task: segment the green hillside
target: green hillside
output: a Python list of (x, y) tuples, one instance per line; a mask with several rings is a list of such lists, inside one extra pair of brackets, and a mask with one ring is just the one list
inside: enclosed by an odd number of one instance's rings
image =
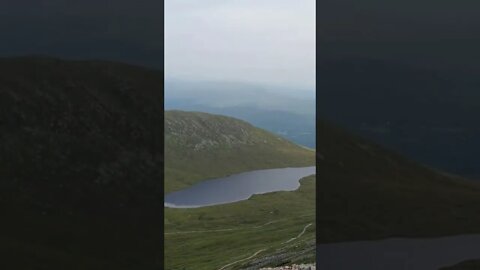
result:
[(451, 176), (420, 165), (357, 137), (352, 136), (325, 122), (317, 121), (318, 129), (317, 156), (318, 178), (317, 234), (319, 243), (375, 239), (390, 237), (428, 237), (474, 233), (480, 233), (480, 184), (457, 177)]
[[(165, 208), (165, 270), (171, 270), (215, 270), (227, 265), (232, 264), (228, 269), (246, 269), (250, 267), (282, 265), (300, 262), (315, 263), (315, 177), (311, 176), (302, 180), (300, 189), (292, 192), (279, 192), (256, 195), (250, 199), (236, 203), (193, 209), (177, 209)], [(305, 227), (305, 233), (294, 241), (287, 243), (290, 239), (299, 235)], [(238, 263), (233, 263), (248, 258), (258, 251), (262, 251), (252, 258)]]
[[(315, 225), (315, 178), (311, 176), (301, 181), (301, 187), (295, 192), (277, 192), (254, 196), (251, 199), (235, 203), (192, 209), (177, 209), (165, 208), (165, 254), (167, 270), (186, 269), (204, 270), (221, 269), (239, 269), (295, 262), (314, 262)], [(316, 163), (314, 151), (303, 148), (240, 120), (223, 116), (197, 112), (167, 111), (165, 115), (165, 188), (167, 192), (183, 188), (203, 180), (251, 170), (284, 167), (312, 166)], [(299, 234), (305, 229), (304, 233), (297, 239), (284, 243)]]
[(285, 167), (313, 166), (315, 162), (315, 156), (314, 151), (303, 148), (269, 132), (255, 127), (246, 122), (229, 117), (198, 112), (165, 111), (165, 193), (180, 189), (206, 179), (252, 170)]

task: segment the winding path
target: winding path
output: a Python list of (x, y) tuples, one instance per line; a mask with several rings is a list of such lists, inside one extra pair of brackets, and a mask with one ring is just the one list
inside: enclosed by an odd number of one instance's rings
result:
[(307, 228), (311, 226), (314, 223), (310, 223), (306, 225), (301, 233), (296, 237), (292, 238), (289, 240), (281, 244), (285, 244), (295, 240), (299, 238), (305, 233)]
[[(260, 253), (266, 250), (267, 249), (262, 249), (250, 256), (250, 257), (239, 260), (236, 261), (223, 266), (217, 270), (222, 270), (230, 266), (240, 262), (248, 260), (254, 257)], [(307, 228), (311, 226), (314, 223), (310, 223), (305, 226), (300, 234), (293, 238), (287, 241), (282, 243), (282, 244), (286, 244), (299, 238), (306, 232)], [(268, 222), (270, 223), (263, 224), (266, 225), (270, 224), (273, 222)]]
[(182, 234), (199, 233), (217, 232), (231, 231), (238, 230), (239, 230), (238, 228), (236, 229), (225, 229), (209, 230), (187, 231), (183, 231), (173, 232), (163, 233), (166, 235)]
[[(168, 235), (182, 234), (199, 233), (220, 232), (233, 231), (247, 229), (249, 228), (231, 228), (229, 229), (224, 229), (206, 230), (186, 231), (170, 232), (166, 232), (163, 234)], [(286, 219), (278, 219), (280, 220), (270, 221), (262, 225), (255, 226), (249, 229), (256, 229), (264, 227), (281, 221)]]
[[(232, 231), (240, 230), (244, 229), (248, 229), (249, 228), (232, 228), (228, 229), (221, 229), (209, 230), (187, 231), (183, 231), (175, 232), (163, 233), (166, 235), (182, 234), (197, 233), (221, 232)], [(223, 270), (228, 267), (241, 262), (251, 259), (267, 249), (265, 248), (260, 250), (259, 250), (252, 255), (246, 258), (235, 261), (223, 266), (217, 270)], [(303, 229), (297, 236), (286, 241), (281, 244), (286, 244), (291, 242), (299, 238), (306, 232), (307, 228), (313, 225), (313, 223), (308, 223)], [(257, 229), (276, 223), (286, 219), (280, 219), (278, 220), (270, 221), (264, 224), (252, 227), (250, 229)], [(300, 217), (308, 216), (310, 215), (304, 215)]]
[(218, 269), (218, 270), (222, 270), (225, 269), (225, 268), (240, 262), (248, 260), (254, 257), (260, 253), (266, 250), (267, 249), (262, 249), (258, 251), (252, 255), (250, 257), (239, 260), (236, 261), (228, 264)]

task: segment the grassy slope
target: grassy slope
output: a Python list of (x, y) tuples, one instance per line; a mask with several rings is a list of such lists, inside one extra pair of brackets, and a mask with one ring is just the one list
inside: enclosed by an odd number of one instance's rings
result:
[[(180, 189), (206, 179), (258, 169), (263, 169), (285, 167), (311, 166), (315, 164), (314, 152), (303, 148), (261, 129), (256, 128), (246, 122), (228, 117), (197, 112), (167, 111), (165, 115), (165, 193)], [(195, 150), (195, 145), (201, 145), (203, 141), (211, 141), (218, 144)], [(221, 135), (229, 135), (229, 140)]]
[[(281, 192), (255, 196), (249, 200), (231, 204), (195, 209), (165, 209), (165, 243), (166, 269), (215, 269), (237, 260), (248, 257), (262, 248), (269, 248), (253, 259), (271, 254), (278, 254), (269, 263), (278, 263), (279, 254), (286, 257), (280, 261), (286, 262), (297, 259), (313, 261), (314, 226), (309, 227), (306, 233), (299, 241), (301, 250), (310, 250), (309, 254), (298, 256), (287, 253), (294, 248), (280, 243), (299, 234), (308, 223), (314, 222), (315, 186), (312, 176), (310, 180), (303, 181), (300, 189), (295, 192)], [(202, 113), (196, 113), (176, 111), (170, 111), (165, 113), (166, 121), (166, 147), (165, 151), (166, 173), (165, 183), (166, 191), (176, 190), (206, 179), (250, 170), (294, 166), (314, 166), (314, 152), (300, 147), (242, 121), (227, 117)], [(179, 232), (214, 230), (235, 229), (231, 231), (221, 231), (198, 233), (172, 233)], [(276, 221), (264, 227), (264, 231), (254, 227), (263, 225), (270, 221)], [(233, 268), (241, 267), (241, 264), (234, 264)], [(276, 250), (285, 246), (288, 250)], [(227, 135), (231, 139), (225, 139), (223, 135)], [(198, 147), (206, 144), (206, 148)]]
[(396, 236), (415, 237), (436, 236), (471, 233), (480, 233), (480, 184), (445, 175), (417, 164), (356, 137), (350, 136), (326, 123), (318, 121), (319, 137), (317, 152), (318, 158), (318, 195), (317, 220), (319, 225), (317, 229), (319, 243), (383, 238)]
[[(268, 249), (255, 258), (269, 256), (294, 251), (298, 253), (313, 246), (315, 238), (315, 225), (308, 227), (305, 234), (297, 240), (286, 244), (282, 243), (299, 234), (307, 224), (311, 223), (315, 224), (315, 178), (311, 176), (303, 180), (300, 188), (293, 192), (278, 192), (254, 196), (248, 200), (236, 203), (195, 209), (165, 209), (165, 248), (166, 270), (183, 269), (209, 270), (216, 269), (240, 259), (247, 258), (257, 251), (265, 248)], [(280, 260), (274, 258), (267, 262), (271, 265), (277, 263), (287, 263), (298, 259), (307, 262), (314, 262), (314, 251), (312, 248), (308, 254)], [(219, 230), (234, 229), (230, 231), (219, 231), (173, 234), (178, 232)], [(240, 263), (226, 269), (238, 269), (249, 266)], [(275, 223), (266, 224), (271, 221)], [(266, 225), (260, 228), (255, 227)]]
[(12, 269), (153, 269), (159, 266), (160, 249), (159, 244), (161, 234), (158, 229), (162, 222), (157, 213), (161, 210), (161, 203), (158, 199), (161, 194), (162, 165), (160, 141), (156, 140), (162, 123), (161, 96), (161, 78), (159, 72), (123, 64), (91, 61), (65, 61), (47, 58), (2, 58), (0, 62), (0, 196), (2, 219), (0, 226), (0, 249), (2, 253), (2, 264)]

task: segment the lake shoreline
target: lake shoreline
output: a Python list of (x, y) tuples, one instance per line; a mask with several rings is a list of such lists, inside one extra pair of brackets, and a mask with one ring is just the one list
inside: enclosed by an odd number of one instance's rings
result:
[(164, 201), (164, 208), (188, 209), (206, 207), (233, 203), (250, 199), (252, 196), (282, 191), (296, 191), (300, 186), (300, 180), (305, 177), (316, 174), (316, 166), (310, 166), (308, 167), (290, 167), (248, 171), (224, 177), (206, 180), (187, 188), (167, 194)]

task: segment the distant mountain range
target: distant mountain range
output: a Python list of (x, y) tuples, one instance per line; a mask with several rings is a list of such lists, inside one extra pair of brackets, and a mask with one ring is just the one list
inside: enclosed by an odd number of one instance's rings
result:
[(313, 91), (285, 89), (272, 88), (250, 84), (230, 82), (190, 82), (175, 80), (167, 80), (165, 84), (165, 108), (192, 111), (199, 111), (230, 116), (244, 120), (297, 143), (311, 148), (315, 148), (315, 97)]

